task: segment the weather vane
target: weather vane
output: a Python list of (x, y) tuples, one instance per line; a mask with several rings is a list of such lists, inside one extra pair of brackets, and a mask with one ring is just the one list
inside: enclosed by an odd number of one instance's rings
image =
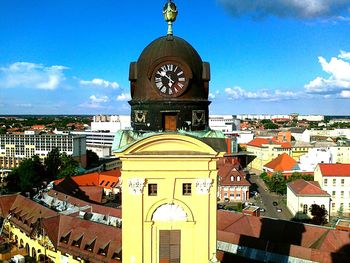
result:
[(165, 21), (168, 23), (168, 30), (167, 34), (169, 35), (173, 35), (172, 24), (176, 19), (178, 13), (176, 5), (171, 1), (173, 0), (168, 0), (168, 2), (164, 5), (163, 9), (163, 13)]

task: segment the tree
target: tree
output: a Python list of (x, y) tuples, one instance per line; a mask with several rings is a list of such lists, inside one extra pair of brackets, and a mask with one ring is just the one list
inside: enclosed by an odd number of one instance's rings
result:
[(31, 158), (23, 160), (18, 167), (13, 170), (9, 175), (7, 179), (7, 184), (8, 190), (13, 192), (17, 191), (28, 192), (32, 192), (34, 187), (38, 187), (43, 179), (45, 171), (44, 167), (41, 162), (39, 157), (36, 155)]
[(312, 204), (314, 205), (311, 205), (310, 209), (309, 209), (312, 216), (311, 223), (317, 225), (323, 225), (327, 223), (327, 216), (328, 214), (325, 208), (323, 208), (316, 204)]
[(61, 168), (62, 163), (59, 150), (57, 149), (59, 148), (54, 148), (48, 153), (47, 157), (44, 161), (47, 178), (50, 181), (56, 179), (59, 172), (60, 166)]
[(79, 163), (70, 156), (67, 156), (66, 153), (62, 153), (61, 156), (61, 162), (62, 162), (61, 166), (57, 175), (57, 178), (65, 178), (70, 177), (77, 174), (79, 166)]
[(99, 158), (97, 154), (91, 150), (86, 150), (87, 163), (87, 167), (95, 167), (99, 165)]
[(285, 178), (280, 174), (282, 173), (274, 173), (270, 179), (268, 185), (268, 186), (270, 190), (282, 195), (285, 194), (287, 189), (286, 182)]

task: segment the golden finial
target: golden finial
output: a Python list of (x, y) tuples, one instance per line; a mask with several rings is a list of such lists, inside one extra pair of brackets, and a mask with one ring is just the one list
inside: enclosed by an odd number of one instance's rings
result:
[(164, 5), (163, 9), (163, 13), (165, 21), (168, 23), (168, 30), (167, 34), (169, 35), (173, 35), (172, 24), (176, 19), (178, 13), (176, 5), (171, 1), (173, 0), (168, 0), (168, 2)]

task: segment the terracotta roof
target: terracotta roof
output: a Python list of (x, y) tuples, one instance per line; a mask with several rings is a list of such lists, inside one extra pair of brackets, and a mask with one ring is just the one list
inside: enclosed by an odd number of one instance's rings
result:
[(319, 164), (320, 169), (323, 176), (350, 176), (350, 164)]
[[(59, 214), (58, 218), (53, 218), (43, 221), (46, 232), (51, 238), (56, 238), (55, 242), (61, 251), (87, 259), (91, 262), (105, 262), (106, 260), (109, 262), (120, 262), (120, 261), (112, 258), (114, 253), (121, 250), (122, 230), (119, 228), (81, 219)], [(106, 248), (106, 255), (100, 255), (98, 250)], [(86, 245), (92, 245), (90, 250), (86, 249)], [(55, 228), (51, 226), (55, 224)], [(64, 237), (66, 237), (66, 241), (64, 241)]]
[(40, 217), (40, 219), (51, 217), (57, 215), (57, 212), (54, 211), (33, 201), (32, 200), (18, 194), (10, 209), (8, 214), (11, 214), (10, 221), (19, 227), (28, 234), (33, 230), (33, 225), (35, 225)]
[(287, 185), (292, 191), (295, 195), (312, 196), (330, 196), (326, 191), (322, 190), (318, 182), (314, 181), (306, 181), (302, 179), (299, 179), (294, 181), (287, 184)]
[(82, 186), (78, 187), (89, 197), (89, 200), (99, 203), (103, 202), (102, 201), (103, 193), (104, 191), (102, 187), (94, 186)]
[(8, 217), (9, 211), (11, 207), (15, 201), (18, 195), (19, 194), (15, 194), (11, 195), (0, 195), (0, 216), (4, 218)]
[[(218, 175), (220, 178), (219, 185), (222, 186), (250, 186), (250, 183), (246, 180), (245, 175), (245, 173), (241, 170), (239, 170), (239, 164), (226, 163), (220, 167), (218, 171)], [(231, 180), (231, 176), (233, 176), (233, 181)], [(238, 179), (239, 176), (239, 181)]]
[(246, 145), (257, 147), (263, 147), (265, 145), (272, 144), (277, 145), (281, 145), (282, 148), (291, 148), (291, 144), (288, 142), (279, 142), (276, 140), (272, 138), (255, 138)]
[[(221, 241), (246, 247), (258, 249), (269, 252), (301, 258), (317, 262), (347, 262), (350, 255), (348, 247), (350, 242), (349, 232), (340, 231), (324, 227), (315, 226), (270, 218), (246, 216), (240, 213), (229, 212), (222, 210), (218, 210), (218, 216), (217, 233), (218, 241)], [(335, 257), (339, 261), (333, 261)]]
[[(109, 189), (115, 187), (118, 182), (121, 175), (120, 169), (114, 169), (116, 170), (111, 170), (107, 171), (90, 173), (71, 177), (72, 180), (79, 186), (98, 186)], [(55, 184), (58, 184), (64, 180), (65, 179), (59, 179), (54, 181)]]
[(286, 153), (283, 153), (271, 161), (265, 164), (264, 167), (266, 167), (272, 169), (276, 172), (282, 172), (287, 171), (298, 170), (300, 169), (296, 161)]

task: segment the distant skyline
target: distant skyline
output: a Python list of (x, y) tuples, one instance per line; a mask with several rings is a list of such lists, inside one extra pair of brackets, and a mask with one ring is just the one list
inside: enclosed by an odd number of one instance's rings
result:
[[(211, 102), (210, 114), (288, 114), (294, 112), (302, 114), (350, 115), (350, 0), (278, 0), (274, 1), (252, 0), (212, 0), (198, 1), (174, 0), (180, 12), (174, 25), (174, 34), (187, 40), (211, 66), (210, 97)], [(129, 114), (131, 108), (127, 102), (130, 98), (128, 75), (129, 63), (137, 60), (142, 51), (151, 41), (166, 34), (167, 26), (163, 19), (162, 12), (164, 1), (67, 0), (36, 1), (2, 0), (0, 4), (0, 114)]]

